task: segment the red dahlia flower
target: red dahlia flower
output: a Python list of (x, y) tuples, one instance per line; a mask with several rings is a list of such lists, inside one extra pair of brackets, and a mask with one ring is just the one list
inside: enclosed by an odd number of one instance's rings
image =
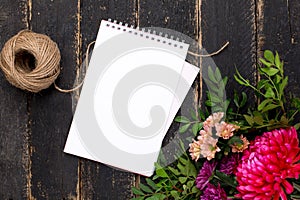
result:
[(271, 199), (278, 200), (281, 196), (281, 199), (286, 200), (286, 193), (289, 194), (293, 192), (293, 186), (286, 180), (289, 178), (293, 178), (298, 179), (300, 172), (300, 163), (298, 163), (300, 157), (299, 150), (300, 152), (299, 141), (297, 137), (297, 133), (294, 127), (285, 129), (275, 130), (270, 132), (266, 132), (261, 136), (257, 136), (254, 141), (250, 144), (249, 149), (245, 150), (241, 161), (238, 166), (236, 175), (239, 185), (237, 189), (240, 193), (236, 196), (246, 200), (267, 199)]

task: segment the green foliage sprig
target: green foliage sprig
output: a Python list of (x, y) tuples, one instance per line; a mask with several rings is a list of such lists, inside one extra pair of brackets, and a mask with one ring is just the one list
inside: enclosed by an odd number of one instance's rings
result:
[(193, 161), (190, 158), (185, 151), (183, 143), (181, 141), (180, 145), (182, 149), (183, 154), (179, 157), (177, 157), (177, 163), (173, 166), (168, 166), (164, 167), (157, 163), (155, 165), (156, 169), (155, 174), (152, 179), (146, 178), (146, 184), (139, 183), (139, 187), (132, 187), (132, 193), (138, 196), (131, 200), (153, 200), (176, 199), (174, 200), (194, 199), (195, 196), (200, 196), (200, 190), (195, 187), (195, 181), (198, 171), (195, 166)]
[[(269, 130), (281, 127), (283, 128), (292, 125), (295, 115), (298, 113), (299, 109), (295, 108), (290, 109), (288, 113), (286, 108), (287, 102), (284, 88), (286, 88), (288, 81), (288, 77), (284, 75), (284, 62), (280, 58), (276, 51), (275, 56), (272, 51), (266, 50), (264, 53), (264, 58), (259, 59), (261, 63), (257, 65), (260, 80), (258, 82), (255, 86), (248, 80), (241, 75), (237, 69), (234, 76), (235, 80), (240, 84), (247, 87), (251, 88), (256, 94), (260, 103), (256, 106), (258, 107), (254, 110), (249, 110), (248, 113), (243, 115), (248, 125), (243, 127), (243, 129), (251, 129), (251, 128), (264, 130), (265, 129)], [(296, 103), (294, 104), (300, 105), (296, 98), (292, 101)]]

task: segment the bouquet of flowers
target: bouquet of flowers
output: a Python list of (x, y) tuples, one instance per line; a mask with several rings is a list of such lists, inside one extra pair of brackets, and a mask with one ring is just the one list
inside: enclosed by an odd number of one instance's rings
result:
[(288, 83), (288, 77), (284, 75), (284, 64), (277, 53), (266, 50), (258, 65), (258, 74), (260, 79), (256, 85), (252, 84), (237, 71), (234, 77), (237, 82), (244, 87), (248, 87), (253, 91), (251, 99), (256, 101), (246, 101), (250, 98), (244, 91), (240, 94), (235, 92), (232, 100), (226, 99), (224, 93), (221, 88), (226, 88), (227, 78), (222, 78), (220, 70), (209, 67), (206, 83), (208, 88), (206, 106), (191, 113), (191, 116), (177, 116), (174, 121), (181, 123), (180, 133), (193, 132), (194, 138), (187, 137), (190, 143), (187, 151), (184, 145), (184, 141), (180, 141), (180, 153), (174, 163), (168, 166), (164, 166), (161, 161), (156, 164), (156, 171), (154, 177), (145, 179), (145, 183), (141, 183), (138, 187), (133, 187), (132, 192), (136, 195), (135, 200), (185, 199), (220, 200), (227, 199), (263, 200), (272, 199), (300, 199), (300, 181), (298, 180), (300, 172), (300, 151), (297, 130), (300, 126), (300, 123), (295, 123), (300, 109), (300, 99), (286, 94), (285, 89)]

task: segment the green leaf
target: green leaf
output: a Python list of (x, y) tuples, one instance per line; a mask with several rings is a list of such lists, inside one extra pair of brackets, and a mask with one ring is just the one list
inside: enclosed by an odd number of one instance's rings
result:
[(198, 123), (197, 123), (193, 125), (192, 128), (192, 133), (196, 136), (198, 133)]
[(298, 110), (299, 112), (300, 110), (300, 98), (299, 98), (293, 97), (295, 98), (292, 98), (291, 102), (292, 100), (292, 106)]
[(234, 183), (234, 179), (221, 172), (217, 170), (216, 171), (216, 177), (217, 175), (220, 179), (221, 180), (228, 185), (229, 185), (235, 188), (237, 186), (235, 182)]
[(234, 75), (235, 80), (241, 85), (247, 86), (250, 85), (246, 83), (242, 80), (236, 75)]
[(264, 58), (271, 63), (274, 63), (274, 53), (273, 55), (272, 51), (268, 50), (265, 50), (264, 53)]
[(274, 99), (275, 98), (275, 94), (270, 86), (269, 89), (268, 87), (264, 96), (267, 98), (273, 98)]
[(195, 136), (196, 136), (203, 126), (203, 123), (201, 122), (199, 123), (195, 123), (192, 127), (192, 131)]
[(267, 68), (260, 68), (261, 70), (262, 71), (268, 75), (269, 76), (273, 76), (279, 72), (279, 70), (271, 67)]
[(254, 123), (253, 117), (248, 115), (243, 115), (245, 119), (250, 126), (252, 126)]
[(227, 76), (223, 78), (223, 80), (224, 88), (226, 86), (228, 81), (228, 77)]
[(186, 158), (180, 157), (177, 159), (184, 165), (186, 165), (188, 162), (188, 160), (184, 159)]
[(296, 184), (297, 183), (293, 183), (293, 187), (298, 191), (300, 192), (300, 185)]
[(296, 128), (294, 129), (299, 130), (300, 126), (300, 123), (298, 123), (293, 126)]
[(283, 114), (280, 119), (280, 123), (283, 125), (288, 126), (289, 121)]
[(180, 175), (179, 171), (176, 169), (170, 166), (167, 168), (176, 176)]
[(199, 191), (199, 190), (195, 185), (192, 189), (192, 193), (198, 193)]
[(164, 169), (157, 163), (155, 163), (156, 171), (156, 175), (158, 175), (158, 176), (163, 178), (168, 177), (168, 175)]
[(205, 100), (205, 105), (209, 107), (212, 107), (217, 105), (213, 102), (209, 100), (207, 100), (206, 102)]
[(189, 123), (190, 121), (187, 117), (183, 116), (177, 116), (174, 121), (176, 122), (185, 123)]
[(179, 164), (178, 162), (177, 167), (180, 171), (181, 174), (185, 176), (187, 176), (187, 170), (180, 162)]
[(222, 79), (221, 73), (218, 67), (217, 67), (215, 71), (215, 77), (218, 82), (220, 82)]
[(282, 81), (282, 82), (279, 86), (279, 93), (283, 95), (284, 91), (284, 88), (287, 86), (288, 82), (288, 77), (286, 76)]
[(234, 94), (234, 102), (236, 106), (236, 107), (240, 107), (239, 102), (239, 97), (237, 92), (235, 89)]
[[(221, 97), (217, 95), (212, 92), (209, 92), (208, 94), (211, 101), (215, 103), (219, 103), (222, 102), (222, 98)], [(221, 96), (223, 96), (222, 94)]]
[(166, 197), (166, 195), (157, 193), (158, 194), (154, 194), (153, 196), (146, 198), (146, 200), (164, 200)]
[(140, 182), (139, 186), (141, 190), (147, 193), (153, 193), (153, 191), (147, 186), (141, 183)]
[(279, 107), (279, 105), (271, 104), (268, 105), (262, 109), (262, 112), (265, 112), (273, 109)]
[(195, 183), (195, 181), (193, 180), (191, 180), (187, 182), (187, 187), (191, 189), (194, 185)]
[(280, 69), (281, 68), (281, 64), (280, 59), (278, 52), (276, 52), (275, 59), (275, 66)]
[(226, 112), (230, 103), (230, 101), (228, 98), (224, 103), (224, 107), (225, 105), (224, 109), (223, 107), (221, 111), (224, 112)]
[(263, 125), (264, 123), (263, 117), (261, 115), (259, 116), (254, 116), (253, 119), (254, 122), (259, 125)]
[(273, 64), (268, 62), (262, 58), (259, 59), (261, 63), (268, 67), (271, 67), (272, 65)]
[(216, 83), (214, 83), (208, 79), (204, 78), (204, 82), (205, 82), (209, 90), (214, 92), (218, 92), (219, 90), (219, 88), (218, 88)]
[(289, 197), (291, 197), (291, 200), (300, 200), (300, 195), (293, 195), (293, 194)]
[(179, 131), (181, 133), (183, 133), (187, 131), (191, 124), (186, 124), (182, 126), (180, 126)]
[(145, 195), (142, 191), (135, 187), (132, 187), (131, 189), (133, 193), (133, 194), (138, 195)]
[(260, 80), (257, 85), (257, 89), (260, 90), (265, 87), (266, 83), (268, 83), (268, 80), (262, 79), (264, 80)]
[(144, 197), (135, 197), (137, 198), (133, 198), (130, 200), (144, 200)]
[(173, 197), (175, 198), (173, 199), (180, 199), (180, 193), (177, 191), (174, 190), (170, 192), (172, 196)]
[[(206, 118), (204, 112), (200, 109), (198, 109), (198, 112), (200, 116), (201, 120), (203, 120), (203, 122)], [(300, 100), (299, 101), (300, 103)]]
[(183, 184), (187, 181), (187, 177), (179, 177), (179, 181), (182, 185)]
[(247, 96), (245, 92), (242, 92), (242, 100), (240, 104), (240, 107), (246, 106), (245, 105), (247, 101)]
[(191, 160), (188, 160), (186, 167), (187, 172), (187, 176), (196, 178), (197, 174), (197, 171), (195, 167), (194, 163), (191, 162)]
[(274, 100), (270, 99), (265, 99), (265, 100), (261, 102), (258, 106), (258, 111), (261, 111), (267, 104), (272, 102)]
[(184, 143), (183, 144), (182, 140), (180, 140), (179, 143), (182, 151), (185, 152), (186, 151)]
[(152, 189), (157, 190), (158, 188), (155, 183), (155, 182), (150, 179), (151, 178), (146, 178), (146, 181), (147, 183)]
[(215, 83), (219, 83), (218, 82), (215, 77), (214, 74), (213, 70), (212, 69), (210, 65), (208, 68), (208, 74), (209, 80), (210, 80)]
[(282, 80), (282, 77), (280, 75), (276, 74), (275, 81), (276, 85), (277, 84)]

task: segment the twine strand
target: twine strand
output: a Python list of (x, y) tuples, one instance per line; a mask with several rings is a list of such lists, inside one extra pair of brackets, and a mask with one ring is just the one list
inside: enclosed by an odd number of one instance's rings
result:
[(210, 57), (218, 54), (224, 50), (229, 44), (229, 41), (227, 41), (220, 49), (216, 51), (209, 54), (199, 54), (189, 51), (188, 50), (188, 54), (198, 57)]
[[(201, 57), (208, 57), (213, 56), (218, 54), (222, 51), (229, 45), (229, 41), (227, 41), (220, 49), (216, 51), (209, 54), (199, 54), (189, 51), (187, 52), (190, 54), (194, 56)], [(54, 84), (54, 85), (57, 90), (64, 93), (67, 93), (75, 91), (80, 88), (83, 84), (84, 80), (78, 84), (78, 85), (71, 89), (62, 89), (56, 85), (55, 81)], [(95, 41), (91, 41), (93, 42), (90, 42), (87, 48), (85, 61), (86, 63), (86, 67), (88, 67), (89, 63), (89, 58), (88, 60), (89, 53), (91, 46), (91, 45), (95, 43)]]
[[(57, 85), (54, 81), (54, 85), (55, 89), (56, 89), (61, 92), (64, 93), (69, 93), (77, 90), (83, 85), (84, 79), (78, 84), (78, 85), (73, 88), (69, 89), (63, 89), (57, 86)], [(85, 54), (85, 66), (88, 67), (89, 63), (89, 54), (91, 46), (96, 42), (94, 41), (93, 41), (89, 43)]]

